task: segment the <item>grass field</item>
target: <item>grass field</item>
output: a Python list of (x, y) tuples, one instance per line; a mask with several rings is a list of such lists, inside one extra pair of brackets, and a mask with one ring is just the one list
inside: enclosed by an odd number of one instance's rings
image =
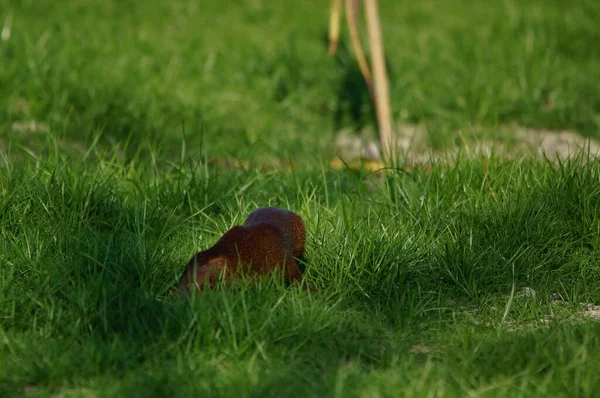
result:
[[(600, 323), (587, 311), (600, 303), (600, 163), (583, 155), (557, 163), (526, 158), (462, 156), (412, 168), (398, 167), (374, 174), (329, 168), (336, 131), (373, 126), (367, 92), (345, 42), (336, 57), (327, 57), (325, 42), (328, 5), (300, 1), (274, 2), (174, 1), (72, 0), (68, 2), (0, 0), (0, 396), (367, 396), (541, 396), (594, 397), (600, 395)], [(600, 5), (595, 1), (501, 1), (483, 2), (426, 0), (419, 2), (380, 2), (395, 120), (427, 126), (429, 147), (442, 149), (489, 137), (500, 139), (506, 125), (572, 131), (600, 139)], [(302, 213), (308, 229), (305, 281), (316, 289), (309, 292), (267, 281), (235, 291), (221, 288), (184, 302), (170, 295), (190, 255), (211, 245), (230, 226), (241, 223), (253, 208), (267, 205), (286, 207)], [(225, 166), (229, 158), (248, 162), (246, 168)], [(294, 167), (263, 167), (274, 162)]]

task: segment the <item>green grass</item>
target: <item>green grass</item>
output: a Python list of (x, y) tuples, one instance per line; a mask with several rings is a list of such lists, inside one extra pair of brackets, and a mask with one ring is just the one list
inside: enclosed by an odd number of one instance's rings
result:
[[(141, 7), (133, 1), (77, 0), (68, 3), (0, 0), (0, 29), (10, 23), (11, 37), (0, 41), (0, 387), (0, 396), (73, 396), (596, 396), (600, 390), (600, 323), (581, 316), (582, 303), (600, 304), (600, 164), (583, 156), (557, 164), (524, 159), (484, 158), (445, 160), (426, 168), (402, 169), (372, 175), (328, 168), (334, 131), (343, 127), (359, 128), (373, 123), (362, 81), (344, 43), (337, 58), (327, 58), (323, 40), (327, 19), (327, 6), (311, 8), (301, 1), (283, 3), (250, 1), (235, 7), (224, 2), (148, 1)], [(510, 122), (540, 128), (574, 129), (586, 135), (599, 137), (600, 92), (599, 5), (583, 0), (571, 6), (558, 1), (431, 2), (381, 4), (395, 118), (428, 126), (431, 146), (444, 147), (457, 141), (455, 130), (479, 139)], [(267, 205), (286, 207), (303, 214), (308, 232), (305, 280), (315, 291), (285, 287), (273, 280), (233, 291), (221, 288), (186, 301), (173, 300), (171, 293), (190, 255), (213, 244), (226, 229), (241, 222), (254, 207)], [(221, 167), (208, 161), (228, 157), (250, 160), (248, 169)], [(262, 163), (274, 159), (293, 163), (293, 170), (262, 169)], [(536, 290), (533, 298), (520, 294), (524, 287)], [(35, 120), (37, 129), (18, 127)]]
[[(0, 377), (7, 392), (32, 384), (44, 390), (85, 389), (101, 395), (129, 395), (134, 391), (150, 394), (297, 395), (436, 393), (459, 396), (488, 390), (491, 395), (524, 393), (592, 396), (600, 387), (597, 377), (600, 346), (600, 324), (566, 322), (582, 301), (600, 301), (598, 236), (600, 165), (583, 166), (575, 161), (556, 168), (548, 164), (478, 161), (436, 166), (431, 173), (399, 171), (375, 178), (371, 187), (351, 173), (283, 172), (239, 172), (217, 173), (187, 163), (158, 171), (136, 160), (133, 167), (100, 159), (92, 164), (53, 158), (2, 168), (2, 281), (2, 335)], [(305, 217), (309, 231), (306, 280), (320, 291), (311, 293), (267, 283), (233, 292), (222, 289), (187, 302), (174, 301), (169, 294), (192, 252), (210, 244), (230, 225), (241, 222), (250, 209), (266, 203), (298, 209)], [(555, 322), (548, 328), (528, 327), (528, 323), (553, 313)], [(520, 297), (518, 291), (526, 286), (537, 290), (534, 298)], [(549, 297), (558, 292), (571, 304), (558, 304)], [(427, 353), (412, 353), (414, 346), (427, 347)]]
[[(214, 156), (258, 154), (271, 157), (275, 153), (303, 157), (331, 142), (334, 130), (344, 127), (358, 128), (373, 123), (367, 93), (345, 40), (336, 57), (327, 57), (325, 46), (328, 5), (307, 6), (302, 0), (276, 4), (251, 0), (237, 6), (215, 1), (147, 1), (143, 10), (133, 1), (77, 0), (65, 4), (49, 1), (1, 1), (0, 24), (12, 26), (10, 39), (0, 44), (3, 67), (0, 72), (0, 126), (9, 131), (12, 122), (33, 119), (46, 124), (54, 135), (88, 148), (94, 141), (108, 146), (128, 143), (129, 152), (135, 152), (141, 144), (150, 140), (164, 150), (176, 148), (185, 132), (192, 147), (198, 147), (205, 136)], [(456, 129), (467, 135), (493, 134), (499, 124), (515, 122), (534, 127), (575, 129), (589, 136), (598, 136), (600, 101), (600, 59), (598, 23), (600, 9), (594, 0), (579, 0), (576, 6), (560, 1), (545, 1), (441, 2), (430, 0), (412, 4), (381, 2), (395, 119), (426, 124), (432, 145), (443, 146), (457, 138)], [(13, 133), (10, 139), (34, 145), (32, 136), (26, 139)]]

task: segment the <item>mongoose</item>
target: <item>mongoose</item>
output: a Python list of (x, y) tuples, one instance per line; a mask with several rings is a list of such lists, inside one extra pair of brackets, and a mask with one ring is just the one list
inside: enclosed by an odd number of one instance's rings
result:
[(302, 258), (304, 253), (306, 237), (306, 230), (302, 219), (299, 215), (287, 210), (271, 207), (257, 209), (250, 213), (243, 226), (235, 226), (227, 231), (213, 246), (194, 255), (187, 265), (180, 279), (179, 288), (180, 295), (184, 296), (196, 283), (202, 291), (206, 286), (213, 288), (222, 273), (226, 282), (239, 278), (237, 271), (241, 268), (245, 273), (264, 275), (279, 267), (283, 271), (286, 282), (290, 283), (301, 279), (302, 275), (298, 267), (297, 258)]

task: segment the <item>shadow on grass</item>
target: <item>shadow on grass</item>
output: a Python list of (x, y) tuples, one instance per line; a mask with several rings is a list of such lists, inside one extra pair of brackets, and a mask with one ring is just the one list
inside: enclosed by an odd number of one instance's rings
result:
[[(336, 132), (348, 124), (348, 121), (355, 129), (360, 129), (368, 125), (376, 125), (377, 119), (374, 105), (371, 100), (368, 86), (365, 79), (362, 74), (352, 50), (347, 45), (346, 40), (340, 39), (335, 57), (342, 77), (339, 81), (337, 92), (337, 96), (336, 109), (333, 116), (333, 124)], [(393, 70), (387, 58), (385, 59), (388, 78), (388, 83), (393, 86), (394, 76)]]

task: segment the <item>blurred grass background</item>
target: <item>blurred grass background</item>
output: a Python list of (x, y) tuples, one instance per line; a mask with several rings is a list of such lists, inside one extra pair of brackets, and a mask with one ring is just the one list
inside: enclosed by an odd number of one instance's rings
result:
[[(367, 92), (346, 40), (335, 57), (326, 56), (327, 3), (299, 1), (272, 2), (255, 0), (230, 3), (218, 1), (147, 1), (142, 5), (134, 1), (72, 0), (67, 2), (1, 0), (0, 23), (10, 27), (10, 37), (0, 43), (0, 125), (4, 138), (33, 145), (43, 138), (28, 134), (25, 138), (10, 129), (14, 122), (33, 120), (46, 124), (54, 135), (87, 148), (93, 142), (110, 145), (127, 143), (131, 152), (147, 141), (176, 152), (184, 133), (191, 149), (198, 149), (203, 139), (209, 153), (215, 157), (253, 155), (284, 157), (322, 152), (341, 128), (359, 129), (374, 124)], [(579, 0), (573, 4), (560, 1), (498, 1), (486, 2), (425, 0), (421, 2), (380, 2), (394, 120), (427, 125), (430, 146), (444, 147), (457, 141), (457, 129), (470, 138), (494, 133), (499, 125), (510, 123), (549, 129), (571, 129), (588, 136), (599, 136), (600, 89), (599, 8), (592, 0)]]

